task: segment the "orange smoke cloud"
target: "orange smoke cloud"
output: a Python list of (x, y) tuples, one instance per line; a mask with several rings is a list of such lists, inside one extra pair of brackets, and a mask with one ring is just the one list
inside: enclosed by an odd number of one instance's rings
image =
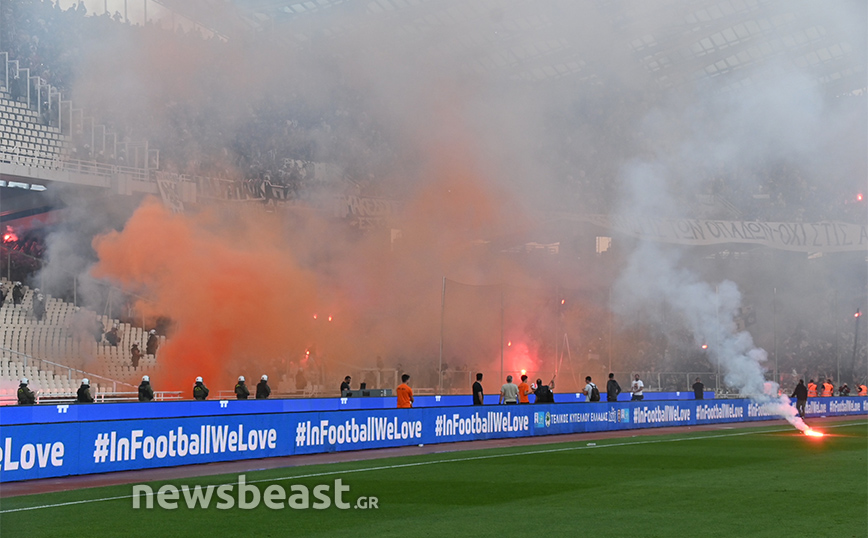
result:
[(175, 331), (160, 351), (160, 364), (166, 374), (159, 384), (164, 389), (189, 389), (198, 374), (216, 386), (232, 386), (235, 376), (243, 374), (256, 379), (266, 367), (284, 359), (293, 350), (305, 344), (303, 331), (316, 304), (315, 280), (309, 272), (300, 268), (276, 231), (280, 228), (265, 215), (229, 222), (219, 220), (217, 214), (208, 212), (193, 216), (172, 215), (158, 202), (150, 199), (136, 211), (121, 232), (112, 232), (93, 241), (100, 261), (93, 271), (95, 276), (117, 282), (125, 289), (149, 298), (137, 303), (136, 308), (146, 316), (168, 316), (174, 323)]
[[(386, 358), (388, 368), (400, 362), (416, 374), (436, 369), (439, 345), (441, 285), (443, 277), (470, 284), (526, 283), (546, 277), (486, 246), (485, 241), (517, 232), (525, 225), (522, 215), (509, 196), (475, 169), (468, 149), (442, 151), (421, 174), (419, 184), (392, 225), (402, 231), (402, 238), (391, 244), (389, 229), (355, 230), (342, 221), (307, 211), (265, 213), (259, 207), (225, 212), (214, 208), (197, 214), (173, 215), (154, 199), (144, 203), (121, 230), (97, 238), (93, 244), (99, 260), (92, 274), (112, 281), (128, 291), (148, 299), (136, 302), (137, 311), (152, 319), (162, 315), (173, 320), (173, 330), (158, 357), (163, 372), (155, 387), (189, 391), (195, 377), (201, 374), (212, 388), (230, 389), (239, 374), (254, 379), (265, 372), (277, 380), (289, 370), (289, 361), (302, 361), (306, 349), (315, 349), (326, 378), (321, 381), (330, 389), (329, 379), (342, 379), (352, 368), (373, 367), (377, 354)], [(493, 335), (499, 335), (499, 309), (467, 308), (448, 321), (453, 326), (467, 327), (460, 337), (473, 352), (465, 361), (477, 364), (495, 360)]]

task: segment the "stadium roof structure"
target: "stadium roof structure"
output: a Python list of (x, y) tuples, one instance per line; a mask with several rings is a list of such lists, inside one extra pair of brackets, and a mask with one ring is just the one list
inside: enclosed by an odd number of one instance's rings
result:
[(716, 92), (751, 86), (760, 68), (765, 75), (795, 71), (808, 74), (832, 96), (866, 92), (866, 2), (859, 0), (841, 0), (832, 6), (845, 6), (861, 16), (848, 22), (832, 16), (829, 4), (806, 0), (310, 0), (155, 0), (164, 6), (207, 27), (230, 40), (241, 32), (257, 31), (271, 34), (277, 43), (314, 45), (368, 24), (380, 24), (407, 41), (425, 44), (434, 52), (458, 60), (467, 72), (492, 72), (508, 79), (533, 83), (558, 80), (595, 82), (607, 67), (592, 63), (602, 56), (594, 46), (614, 47), (613, 53), (633, 57), (638, 75), (646, 75), (663, 89), (712, 79)]

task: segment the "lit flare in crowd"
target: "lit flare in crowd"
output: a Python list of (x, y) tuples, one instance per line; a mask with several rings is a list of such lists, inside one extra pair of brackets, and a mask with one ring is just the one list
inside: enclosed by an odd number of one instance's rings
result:
[(3, 235), (3, 243), (18, 242), (18, 237), (13, 228), (7, 225), (6, 227), (6, 231)]

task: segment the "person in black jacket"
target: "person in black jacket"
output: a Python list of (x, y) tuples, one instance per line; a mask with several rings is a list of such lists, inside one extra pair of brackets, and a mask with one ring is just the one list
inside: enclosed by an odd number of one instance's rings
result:
[(796, 406), (800, 417), (804, 418), (805, 414), (805, 408), (808, 397), (808, 391), (802, 379), (800, 379), (791, 396), (791, 398), (796, 398), (797, 401)]
[(701, 381), (701, 378), (697, 377), (695, 383), (691, 386), (694, 392), (694, 396), (696, 400), (702, 400), (704, 397), (704, 385)]
[(245, 400), (249, 398), (250, 392), (246, 385), (244, 376), (239, 376), (238, 381), (234, 389), (236, 396), (237, 400)]
[(195, 382), (193, 390), (193, 395), (195, 400), (203, 401), (206, 400), (210, 392), (208, 388), (204, 385), (202, 376), (197, 376)]
[(610, 373), (608, 376), (607, 387), (606, 391), (607, 395), (607, 402), (617, 402), (618, 396), (622, 391), (622, 390), (619, 384), (614, 378), (614, 374)]
[(149, 402), (154, 400), (154, 393), (153, 389), (150, 384), (148, 375), (143, 375), (141, 383), (138, 388), (138, 398), (140, 402)]
[(84, 378), (77, 392), (77, 403), (94, 403), (94, 399), (90, 392), (89, 380), (86, 378)]
[(483, 387), (481, 383), (483, 377), (483, 373), (476, 373), (476, 381), (472, 384), (473, 405), (484, 405), (484, 396)]
[(112, 346), (117, 347), (120, 341), (120, 336), (118, 324), (114, 324), (111, 329), (104, 334), (105, 340)]
[(33, 391), (29, 390), (28, 384), (29, 382), (27, 378), (21, 378), (19, 387), (17, 392), (18, 402), (19, 405), (31, 405), (36, 403), (36, 397)]
[(268, 384), (268, 375), (262, 375), (259, 383), (257, 384), (255, 398), (258, 399), (268, 399), (271, 393), (271, 390)]
[(552, 390), (554, 387), (554, 380), (553, 378), (549, 385), (543, 385), (541, 379), (539, 378), (535, 382), (536, 388), (534, 389), (535, 399), (535, 403), (554, 403), (554, 396)]

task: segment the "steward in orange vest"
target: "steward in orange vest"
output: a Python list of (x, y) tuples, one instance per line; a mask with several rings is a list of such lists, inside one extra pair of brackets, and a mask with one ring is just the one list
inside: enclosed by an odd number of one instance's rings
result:
[(813, 397), (817, 397), (817, 385), (812, 378), (809, 382), (807, 386), (808, 390), (808, 396), (809, 398)]
[(858, 396), (863, 397), (868, 396), (868, 386), (867, 386), (863, 383), (859, 385), (858, 386)]
[(823, 384), (822, 398), (823, 397), (832, 397), (834, 393), (834, 385), (828, 380), (826, 380)]

